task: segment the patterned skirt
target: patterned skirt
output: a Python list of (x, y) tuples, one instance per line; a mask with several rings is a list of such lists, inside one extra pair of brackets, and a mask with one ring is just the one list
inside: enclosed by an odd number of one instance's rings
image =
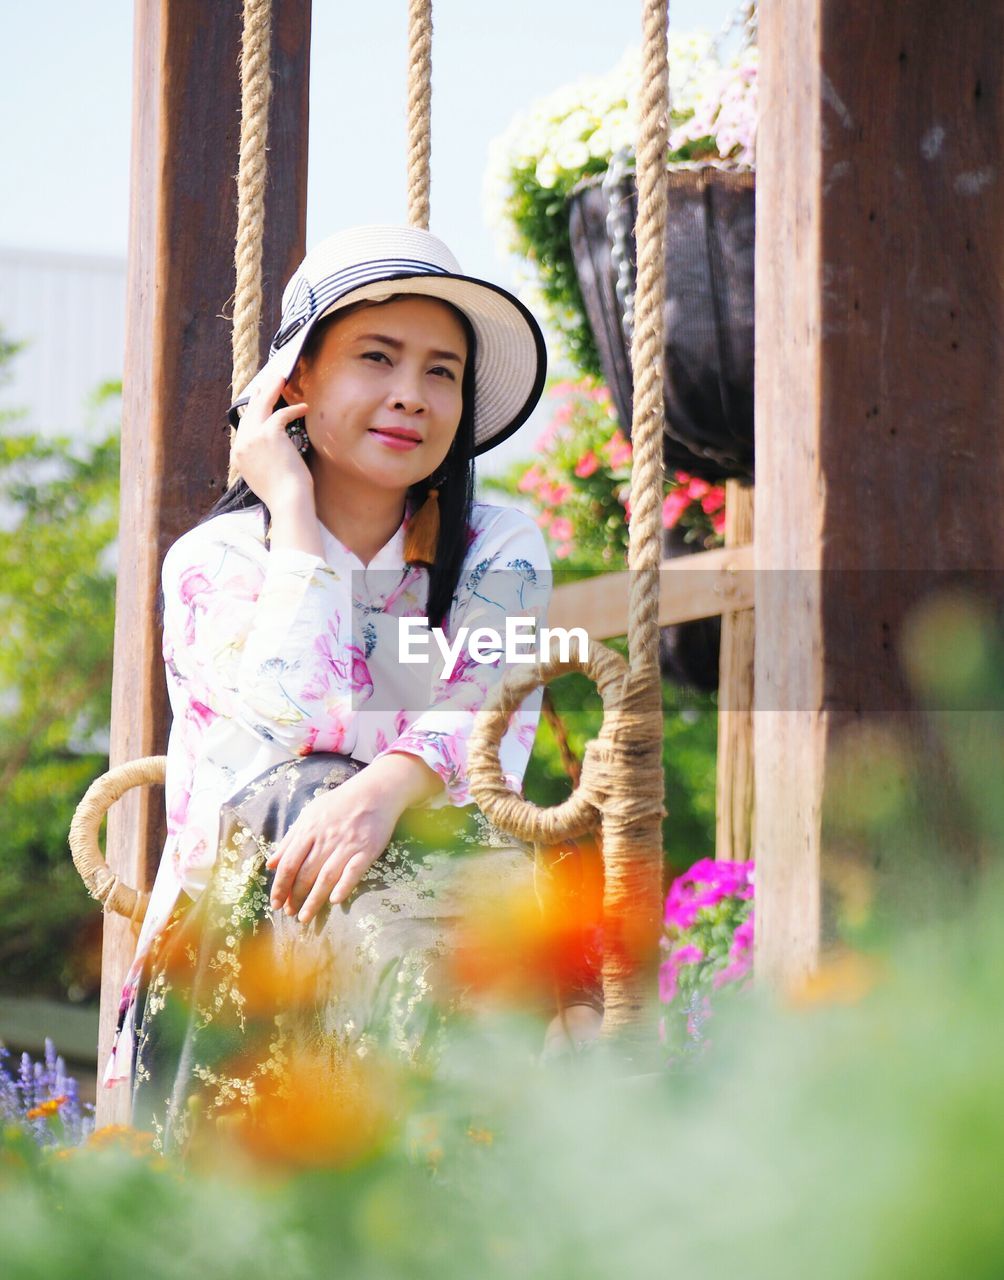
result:
[[(195, 1125), (239, 1114), (282, 1088), (287, 1068), (296, 1057), (358, 1060), (375, 1053), (421, 1068), (434, 1068), (450, 1021), (472, 1012), (472, 991), (459, 984), (453, 958), (460, 927), (474, 902), (501, 902), (514, 895), (556, 883), (545, 865), (568, 862), (574, 841), (545, 861), (530, 847), (496, 830), (475, 807), (406, 811), (386, 849), (343, 903), (325, 907), (306, 925), (269, 906), (272, 873), (263, 864), (310, 799), (341, 784), (365, 766), (349, 757), (320, 753), (273, 767), (228, 800), (221, 812), (218, 853), (209, 885), (199, 898), (179, 905), (151, 949), (140, 983), (133, 1077), (133, 1125), (152, 1132), (158, 1151), (184, 1153)], [(545, 1017), (564, 1005), (584, 1001), (603, 1011), (598, 959), (581, 951), (570, 968), (552, 975), (551, 1000), (540, 1001), (535, 1011)]]

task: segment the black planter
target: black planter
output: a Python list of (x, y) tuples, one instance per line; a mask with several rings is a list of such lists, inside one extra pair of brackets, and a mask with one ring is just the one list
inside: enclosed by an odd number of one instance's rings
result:
[[(754, 233), (754, 177), (752, 173), (707, 169), (668, 172), (668, 214), (666, 244), (665, 464), (668, 470), (684, 470), (716, 483), (728, 478), (753, 479)], [(636, 260), (633, 230), (638, 206), (633, 174), (608, 190), (595, 182), (573, 193), (569, 206), (571, 246), (588, 319), (594, 335), (604, 374), (626, 435), (631, 431), (632, 376), (622, 309), (616, 293), (617, 268), (607, 224), (611, 203), (619, 206), (626, 255), (632, 266)]]
[[(660, 668), (663, 675), (679, 684), (706, 691), (715, 691), (719, 686), (719, 671), (721, 628), (721, 617), (715, 616), (660, 628), (659, 652)], [(679, 527), (664, 531), (663, 556), (668, 559), (704, 550), (699, 542), (689, 544), (684, 541), (685, 529)]]

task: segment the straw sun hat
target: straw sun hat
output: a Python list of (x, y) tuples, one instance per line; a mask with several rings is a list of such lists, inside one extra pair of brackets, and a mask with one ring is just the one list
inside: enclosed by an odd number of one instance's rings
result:
[(431, 233), (416, 228), (392, 226), (364, 226), (342, 231), (320, 242), (308, 254), (283, 290), (281, 323), (271, 345), (268, 360), (234, 402), (227, 415), (235, 428), (254, 388), (277, 373), (288, 378), (312, 329), (323, 317), (360, 300), (382, 301), (395, 294), (422, 295), (450, 302), (467, 316), (476, 334), (475, 389), (475, 454), (483, 453), (509, 437), (526, 421), (541, 395), (546, 371), (545, 343), (537, 322), (519, 300), (499, 286), (465, 275), (447, 246)]

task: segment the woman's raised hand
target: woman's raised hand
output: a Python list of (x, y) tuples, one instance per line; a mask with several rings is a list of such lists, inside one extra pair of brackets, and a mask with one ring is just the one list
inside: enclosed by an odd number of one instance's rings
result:
[(275, 405), (285, 385), (285, 379), (278, 373), (253, 390), (240, 422), (234, 442), (233, 457), (241, 475), (252, 491), (272, 510), (278, 509), (284, 501), (301, 502), (306, 495), (313, 501), (313, 478), (296, 446), (287, 433), (286, 427), (306, 413), (308, 405), (299, 403), (276, 409)]

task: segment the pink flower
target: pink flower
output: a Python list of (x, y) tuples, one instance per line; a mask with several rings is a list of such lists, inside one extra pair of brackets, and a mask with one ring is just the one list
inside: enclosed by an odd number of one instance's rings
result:
[(573, 537), (574, 531), (571, 521), (564, 517), (556, 517), (551, 522), (549, 531), (551, 536), (557, 541), (561, 542), (565, 542), (569, 540)]
[(611, 466), (615, 468), (630, 462), (632, 457), (632, 446), (618, 427), (608, 442), (602, 448)]
[(524, 493), (534, 492), (545, 479), (536, 466), (532, 465), (524, 474), (518, 483), (517, 487), (519, 492)]
[(715, 906), (727, 896), (747, 900), (753, 897), (752, 874), (753, 862), (732, 862), (724, 860), (702, 859), (673, 881), (665, 905), (665, 923), (682, 931), (692, 927), (701, 908)]
[(664, 528), (669, 529), (674, 528), (689, 505), (691, 501), (685, 489), (675, 489), (665, 497), (662, 510), (662, 523)]
[(598, 459), (593, 451), (589, 450), (579, 461), (574, 468), (574, 474), (580, 478), (585, 478), (591, 475), (598, 469), (600, 464)]
[(725, 512), (720, 512), (712, 517), (712, 525), (713, 531), (717, 534), (723, 534), (725, 529)]
[(351, 656), (351, 689), (355, 694), (367, 689), (372, 691), (373, 686), (372, 679), (364, 656), (357, 646), (349, 646), (347, 651)]
[(733, 941), (730, 955), (737, 957), (752, 948), (754, 939), (754, 918), (752, 914), (747, 920), (738, 926), (733, 936)]
[(540, 528), (546, 529), (554, 518), (552, 512), (544, 511), (539, 514), (536, 518), (536, 522)]
[(720, 486), (714, 486), (709, 491), (701, 500), (701, 505), (703, 510), (706, 514), (711, 515), (723, 508), (725, 503), (725, 494), (724, 489)]
[(573, 547), (570, 542), (564, 542), (556, 548), (554, 553), (557, 559), (562, 559), (566, 558), (571, 554)]
[(685, 965), (699, 963), (705, 958), (703, 952), (695, 945), (689, 944), (675, 950), (659, 969), (659, 988), (660, 1000), (664, 1003), (670, 1003), (677, 995), (679, 970)]
[(553, 505), (558, 505), (565, 501), (572, 493), (572, 487), (566, 483), (552, 486), (545, 500)]
[(713, 989), (718, 989), (730, 982), (737, 981), (748, 974), (752, 968), (752, 958), (747, 956), (742, 959), (733, 961), (724, 969), (713, 975), (712, 982)]
[(211, 590), (211, 583), (205, 574), (199, 569), (193, 566), (183, 573), (179, 581), (179, 596), (184, 605), (189, 606), (195, 597)]
[(708, 482), (698, 478), (692, 478), (687, 485), (687, 492), (691, 500), (697, 500), (703, 497), (711, 490), (711, 486)]

